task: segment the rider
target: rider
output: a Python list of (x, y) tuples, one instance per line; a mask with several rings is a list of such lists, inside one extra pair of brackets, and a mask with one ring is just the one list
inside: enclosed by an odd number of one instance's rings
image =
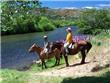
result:
[(48, 37), (46, 35), (42, 38), (44, 38), (44, 51), (47, 55), (49, 51), (49, 46)]
[(72, 39), (72, 31), (70, 27), (69, 27), (65, 30), (67, 31), (66, 42), (64, 45), (64, 47), (66, 51), (66, 53), (69, 53), (68, 48), (70, 44), (71, 44), (73, 40)]

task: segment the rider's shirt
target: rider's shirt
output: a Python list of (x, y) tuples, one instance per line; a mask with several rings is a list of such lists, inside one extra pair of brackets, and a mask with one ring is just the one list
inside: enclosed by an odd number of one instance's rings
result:
[(44, 42), (44, 48), (48, 48), (49, 44), (49, 43), (46, 39)]
[(72, 33), (70, 32), (69, 31), (66, 37), (66, 43), (67, 41), (70, 45), (72, 42)]

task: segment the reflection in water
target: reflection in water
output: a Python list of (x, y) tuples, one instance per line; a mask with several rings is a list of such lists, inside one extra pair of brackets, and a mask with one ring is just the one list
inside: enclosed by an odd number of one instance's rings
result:
[[(63, 39), (65, 39), (66, 33), (65, 28), (59, 28), (51, 32), (45, 33), (32, 33), (26, 34), (14, 35), (6, 36), (2, 36), (1, 41), (2, 39), (1, 44), (1, 56), (2, 54), (1, 59), (2, 59), (1, 66), (3, 68), (17, 68), (15, 69), (21, 68), (25, 66), (26, 66), (30, 65), (33, 60), (36, 60), (40, 58), (34, 53), (29, 54), (28, 51), (29, 47), (34, 43), (36, 43), (41, 46), (43, 47), (43, 38), (42, 38), (44, 34), (47, 34), (49, 38), (49, 41), (55, 41)], [(72, 29), (75, 35), (77, 32), (77, 27), (76, 27), (72, 28)]]

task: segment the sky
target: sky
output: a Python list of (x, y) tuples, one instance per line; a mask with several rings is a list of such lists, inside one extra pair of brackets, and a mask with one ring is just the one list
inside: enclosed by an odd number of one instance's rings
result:
[(40, 2), (41, 2), (43, 7), (56, 8), (60, 8), (64, 9), (64, 8), (68, 9), (72, 9), (75, 8), (73, 9), (77, 8), (75, 9), (80, 8), (90, 8), (88, 9), (93, 8), (98, 8), (109, 7), (110, 9), (110, 0), (40, 0)]

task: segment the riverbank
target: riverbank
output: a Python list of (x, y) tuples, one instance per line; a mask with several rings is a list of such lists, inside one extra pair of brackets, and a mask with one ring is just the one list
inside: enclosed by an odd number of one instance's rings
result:
[(26, 71), (20, 71), (8, 69), (2, 69), (1, 71), (1, 75), (0, 79), (2, 82), (3, 83), (52, 83), (50, 82), (57, 83), (71, 83), (76, 82), (81, 83), (79, 82), (88, 83), (94, 82), (101, 83), (109, 83), (110, 81), (110, 48), (110, 35), (99, 35), (93, 38), (92, 37), (92, 42), (93, 46), (88, 55), (87, 56), (86, 61), (89, 63), (82, 65), (75, 65), (76, 64), (81, 61), (80, 55), (78, 54), (80, 56), (75, 55), (76, 56), (70, 56), (69, 59), (70, 65), (74, 65), (66, 68), (65, 65), (64, 59), (61, 60), (61, 64), (60, 66), (52, 67), (54, 63), (54, 59), (51, 60), (47, 62), (48, 69), (41, 70), (41, 64), (34, 64)]

